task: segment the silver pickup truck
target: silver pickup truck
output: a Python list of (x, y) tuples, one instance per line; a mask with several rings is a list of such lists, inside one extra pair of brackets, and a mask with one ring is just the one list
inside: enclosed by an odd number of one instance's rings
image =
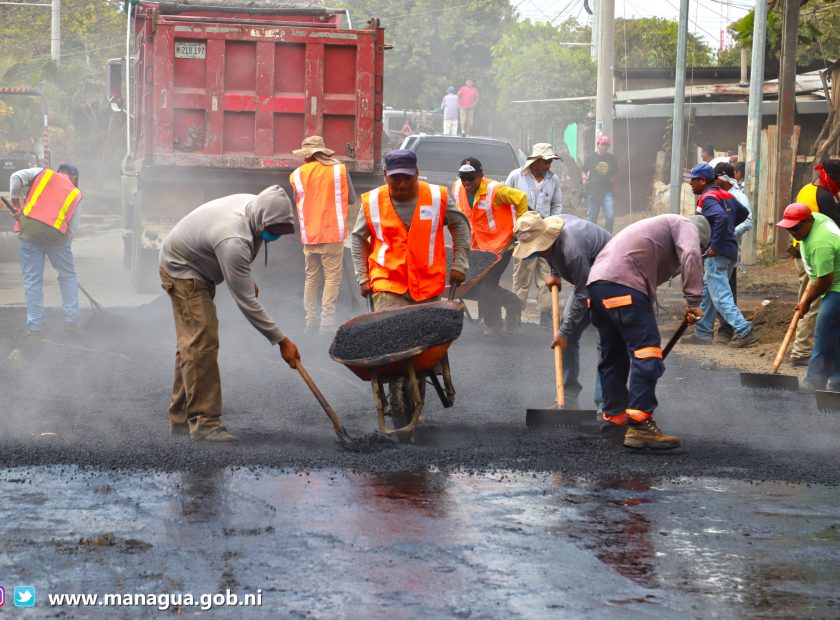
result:
[(406, 137), (400, 148), (411, 150), (417, 154), (420, 178), (431, 183), (452, 187), (462, 160), (468, 157), (474, 157), (481, 162), (486, 177), (503, 183), (511, 171), (524, 165), (526, 159), (523, 153), (515, 149), (507, 140), (492, 138), (417, 134)]

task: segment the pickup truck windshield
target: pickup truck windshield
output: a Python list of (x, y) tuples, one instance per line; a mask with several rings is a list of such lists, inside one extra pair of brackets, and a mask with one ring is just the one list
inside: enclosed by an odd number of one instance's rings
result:
[(503, 172), (506, 174), (519, 166), (518, 162), (512, 149), (506, 145), (496, 144), (469, 143), (429, 140), (420, 142), (417, 146), (418, 165), (422, 175), (425, 170), (450, 171), (455, 175), (463, 159), (469, 156), (475, 157), (481, 162), (486, 174), (491, 171), (497, 175)]

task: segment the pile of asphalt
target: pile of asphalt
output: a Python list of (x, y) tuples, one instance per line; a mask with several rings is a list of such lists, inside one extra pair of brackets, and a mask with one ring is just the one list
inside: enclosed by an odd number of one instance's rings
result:
[[(495, 253), (478, 250), (471, 250), (469, 254), (469, 269), (464, 282), (469, 282), (477, 278), (480, 274), (498, 261), (499, 255)], [(453, 252), (451, 248), (447, 247), (447, 273), (451, 268), (453, 260)]]
[(330, 349), (330, 354), (338, 359), (349, 361), (394, 354), (420, 347), (425, 348), (455, 340), (460, 335), (463, 324), (463, 312), (458, 309), (419, 305), (408, 309), (372, 315), (365, 320), (343, 324), (337, 332)]

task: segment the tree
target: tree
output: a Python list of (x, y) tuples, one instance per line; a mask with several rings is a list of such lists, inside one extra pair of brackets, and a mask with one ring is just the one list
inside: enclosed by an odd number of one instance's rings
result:
[[(639, 69), (674, 68), (676, 64), (676, 54), (679, 25), (677, 21), (653, 17), (655, 18), (626, 19), (620, 18), (616, 20), (615, 33), (615, 67)], [(712, 64), (713, 55), (710, 47), (694, 34), (689, 32), (687, 42), (687, 66), (708, 66)]]
[[(800, 10), (800, 23), (798, 35), (797, 64), (808, 65), (815, 61), (832, 62), (840, 57), (840, 0), (806, 0)], [(766, 50), (765, 56), (768, 61), (778, 59), (781, 47), (782, 19), (779, 12), (780, 7), (778, 1), (770, 9), (767, 17)], [(751, 47), (754, 24), (754, 11), (750, 11), (746, 16), (730, 25), (729, 29), (742, 47)]]
[(494, 75), (499, 91), (499, 110), (505, 118), (534, 127), (554, 126), (560, 130), (567, 125), (585, 118), (592, 104), (587, 101), (527, 104), (513, 104), (512, 100), (520, 100), (586, 96), (595, 94), (596, 64), (591, 60), (589, 46), (568, 46), (563, 44), (570, 42), (589, 43), (588, 29), (581, 28), (575, 20), (569, 20), (557, 27), (544, 23), (532, 23), (526, 20), (511, 25), (491, 51), (495, 69)]
[(386, 42), (394, 47), (385, 53), (385, 104), (397, 108), (409, 109), (420, 108), (430, 109), (439, 107), (447, 86), (459, 86), (467, 78), (472, 79), (481, 92), (481, 102), (476, 110), (480, 118), (487, 118), (493, 111), (497, 93), (494, 81), (490, 48), (514, 22), (514, 12), (507, 0), (466, 0), (461, 3), (444, 5), (440, 0), (343, 0), (343, 6), (349, 9), (356, 27), (368, 16), (378, 16), (385, 28)]

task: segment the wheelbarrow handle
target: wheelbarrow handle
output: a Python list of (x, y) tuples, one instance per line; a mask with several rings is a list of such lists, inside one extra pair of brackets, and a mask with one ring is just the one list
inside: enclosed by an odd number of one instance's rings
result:
[(372, 297), (373, 293), (371, 292), (366, 296), (369, 313), (373, 313), (375, 311)]
[(449, 301), (454, 301), (455, 297), (455, 293), (458, 286), (458, 282), (452, 282), (454, 283), (450, 283), (448, 298)]

